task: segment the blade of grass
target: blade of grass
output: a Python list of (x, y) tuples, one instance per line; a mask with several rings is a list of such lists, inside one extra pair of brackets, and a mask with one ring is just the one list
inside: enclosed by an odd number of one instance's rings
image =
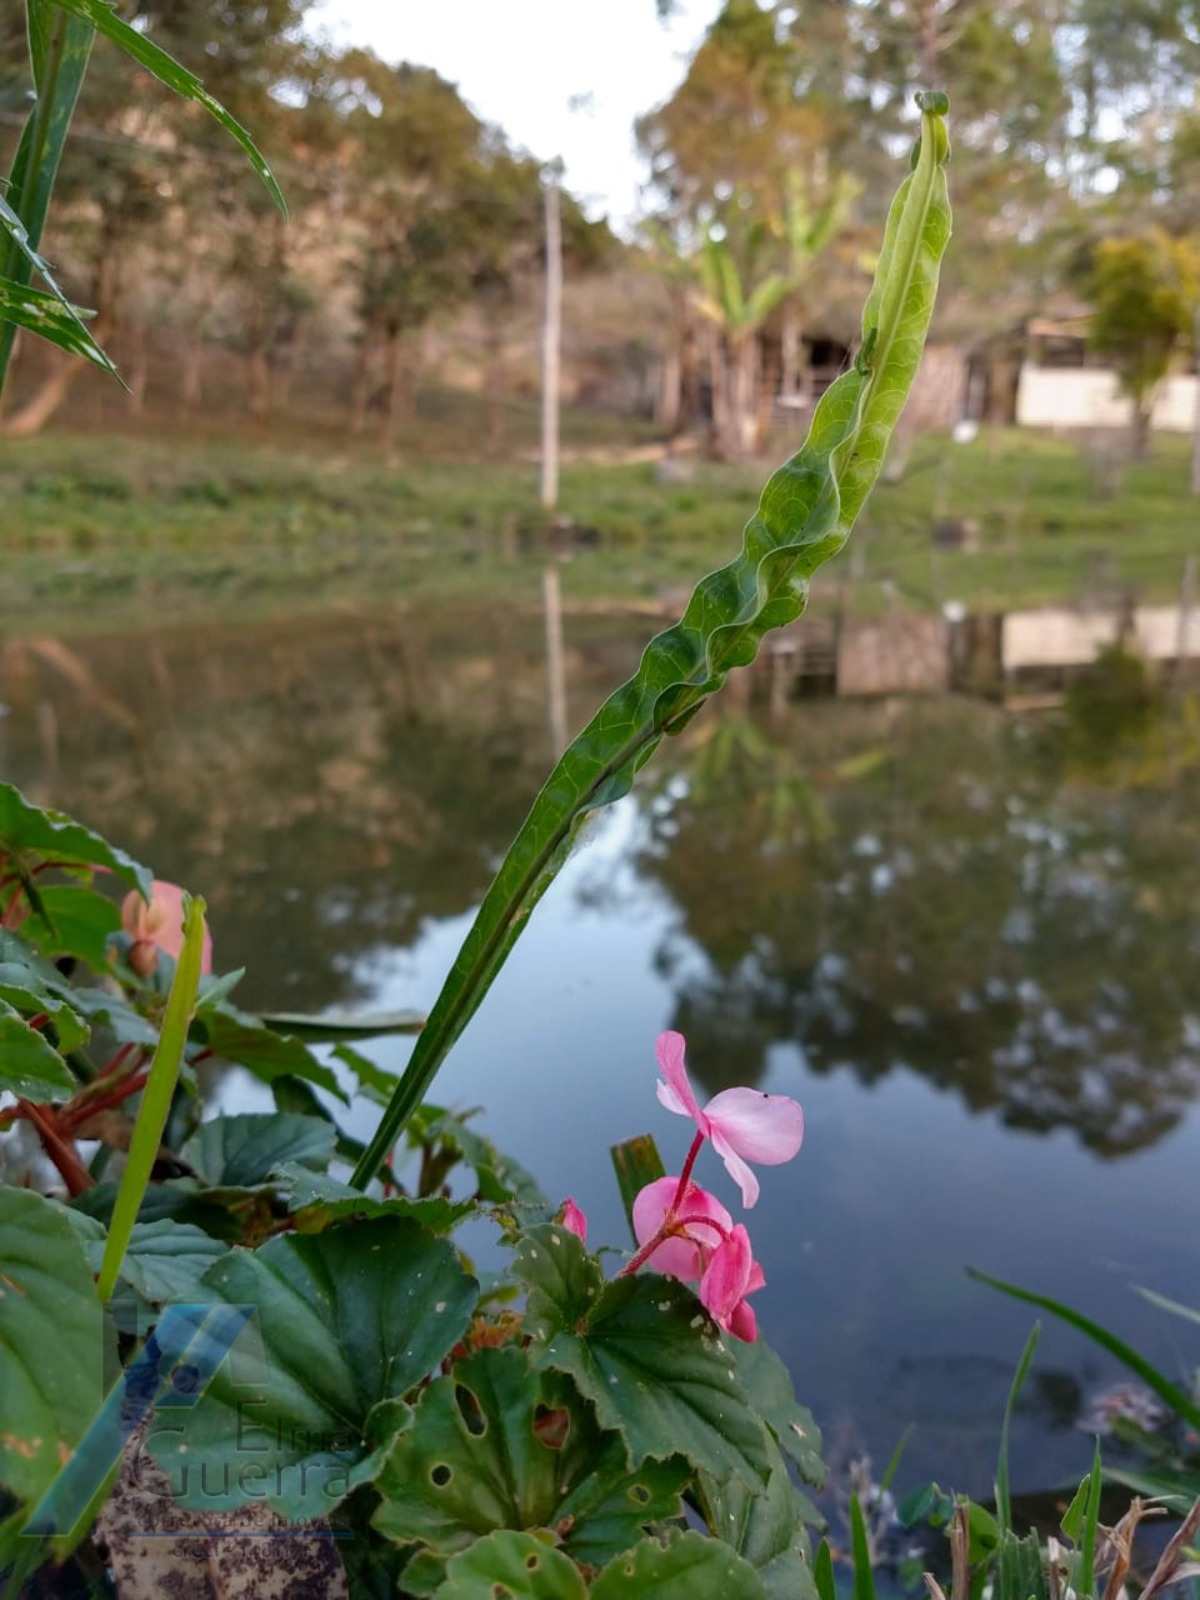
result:
[(814, 1563), (813, 1573), (815, 1586), (820, 1600), (837, 1600), (836, 1587), (831, 1551), (827, 1539), (822, 1539)]
[(102, 1303), (111, 1299), (162, 1138), (182, 1060), (189, 1027), (196, 1004), (202, 961), (205, 904), (201, 899), (184, 898), (184, 938), (168, 997), (160, 1035), (132, 1136), (126, 1167), (117, 1193), (97, 1284), (97, 1294)]
[(1011, 1420), (1020, 1391), (1029, 1372), (1040, 1335), (1040, 1324), (1035, 1324), (1026, 1344), (1012, 1381), (1006, 1403), (1003, 1420), (996, 1478), (996, 1498), (997, 1516), (1001, 1537), (1012, 1531), (1009, 1467), (1009, 1441)]
[(967, 1268), (971, 1277), (1017, 1299), (1047, 1310), (1084, 1334), (1133, 1372), (1179, 1416), (1200, 1430), (1200, 1407), (1184, 1392), (1135, 1350), (1105, 1328), (1066, 1305), (1051, 1298), (992, 1277), (976, 1269)]
[(1102, 1484), (1102, 1472), (1099, 1439), (1095, 1443), (1092, 1469), (1090, 1474), (1087, 1504), (1080, 1544), (1080, 1558), (1078, 1572), (1078, 1580), (1074, 1585), (1076, 1593), (1083, 1598), (1093, 1595), (1095, 1576), (1095, 1563)]
[(875, 1586), (864, 1514), (857, 1496), (852, 1496), (850, 1501), (854, 1600), (875, 1600)]
[(620, 1195), (632, 1236), (633, 1231), (633, 1202), (646, 1185), (663, 1177), (665, 1169), (653, 1136), (644, 1134), (624, 1141), (609, 1148), (617, 1179)]
[(895, 1447), (879, 1486), (881, 1494), (888, 1490), (899, 1465), (913, 1430), (913, 1425), (909, 1424), (903, 1431)]

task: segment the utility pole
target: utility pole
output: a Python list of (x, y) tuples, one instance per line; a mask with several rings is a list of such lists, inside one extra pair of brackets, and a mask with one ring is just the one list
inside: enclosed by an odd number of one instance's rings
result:
[(562, 168), (557, 159), (547, 167), (543, 187), (545, 222), (545, 304), (542, 353), (541, 482), (540, 495), (542, 507), (549, 512), (556, 507), (558, 495), (559, 437), (559, 391), (561, 342), (562, 260), (562, 243), (559, 186)]

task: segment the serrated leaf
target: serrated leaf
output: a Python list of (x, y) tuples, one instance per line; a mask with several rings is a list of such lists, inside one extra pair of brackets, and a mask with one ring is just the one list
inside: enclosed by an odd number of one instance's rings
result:
[(382, 1499), (373, 1526), (398, 1543), (418, 1542), (443, 1555), (465, 1548), (492, 1529), (546, 1529), (559, 1535), (574, 1558), (597, 1565), (638, 1540), (645, 1525), (682, 1514), (680, 1493), (690, 1474), (679, 1460), (629, 1467), (621, 1439), (598, 1428), (592, 1412), (566, 1377), (533, 1369), (525, 1348), (486, 1348), (456, 1364), (452, 1373), (427, 1387), (411, 1424), (375, 1484)]
[(547, 1340), (561, 1330), (574, 1328), (589, 1315), (605, 1284), (599, 1263), (588, 1251), (578, 1236), (559, 1224), (547, 1224), (529, 1230), (520, 1240), (514, 1256), (514, 1273), (527, 1289), (525, 1328), (531, 1338)]
[[(208, 1190), (199, 1187), (192, 1178), (153, 1184), (147, 1189), (138, 1212), (138, 1225), (170, 1220), (178, 1224), (194, 1226), (215, 1239), (231, 1242), (240, 1241), (257, 1226), (266, 1226), (271, 1220), (269, 1197), (257, 1189), (232, 1189)], [(111, 1218), (118, 1187), (115, 1182), (103, 1182), (86, 1191), (71, 1202), (70, 1209), (107, 1225)]]
[(891, 434), (919, 365), (950, 222), (943, 165), (948, 155), (944, 123), (930, 110), (923, 115), (919, 159), (897, 194), (888, 220), (877, 280), (863, 314), (864, 355), (826, 391), (817, 407), (805, 447), (768, 482), (737, 558), (699, 583), (679, 624), (650, 641), (636, 675), (609, 698), (557, 763), (493, 880), (415, 1047), (403, 1077), (353, 1180), (362, 1188), (374, 1176), (427, 1092), (444, 1058), (482, 1000), (534, 908), (567, 858), (573, 840), (591, 812), (624, 796), (665, 735), (680, 731), (735, 667), (750, 664), (767, 632), (801, 615), (813, 572), (842, 547), (880, 471)]
[(107, 868), (131, 887), (138, 888), (149, 900), (152, 878), (149, 870), (84, 826), (63, 813), (31, 805), (14, 786), (0, 782), (0, 852), (20, 856), (34, 855), (84, 865)]
[(756, 1571), (726, 1544), (690, 1531), (674, 1535), (664, 1544), (647, 1539), (608, 1564), (596, 1579), (590, 1592), (591, 1600), (697, 1600), (701, 1596), (719, 1596), (721, 1600), (764, 1600), (765, 1591)]
[[(284, 1515), (305, 1520), (328, 1513), (348, 1491), (373, 1478), (409, 1417), (403, 1396), (435, 1369), (466, 1331), (479, 1286), (459, 1265), (454, 1248), (406, 1219), (380, 1218), (313, 1237), (278, 1236), (255, 1251), (232, 1250), (205, 1274), (196, 1300), (254, 1307), (260, 1359), (239, 1384), (237, 1350), (221, 1367), (195, 1409), (171, 1413), (172, 1435), (157, 1427), (147, 1442), (179, 1492), (180, 1503), (194, 1509), (225, 1509), (242, 1499), (238, 1472), (251, 1462), (261, 1469), (255, 1491)], [(198, 1471), (181, 1482), (181, 1467), (196, 1462), (210, 1463), (208, 1484), (201, 1484)], [(226, 1465), (231, 1473), (227, 1490), (221, 1472)]]
[[(720, 1482), (735, 1474), (757, 1489), (769, 1474), (769, 1459), (761, 1425), (751, 1409), (726, 1341), (694, 1295), (674, 1278), (652, 1275), (621, 1277), (605, 1285), (582, 1312), (573, 1296), (557, 1293), (539, 1274), (531, 1356), (536, 1365), (568, 1373), (594, 1406), (602, 1426), (622, 1433), (630, 1463), (681, 1455)], [(531, 1264), (524, 1244), (513, 1269), (522, 1280), (529, 1267), (542, 1268), (541, 1251)], [(560, 1228), (562, 1258), (570, 1263), (567, 1231)]]
[(36, 1503), (49, 1486), (95, 1416), (102, 1399), (105, 1361), (115, 1358), (112, 1330), (106, 1328), (84, 1249), (61, 1206), (30, 1191), (0, 1187), (0, 1482), (19, 1500)]
[[(196, 1226), (163, 1218), (153, 1222), (134, 1224), (119, 1275), (134, 1291), (150, 1303), (181, 1302), (192, 1296), (205, 1272), (227, 1252), (228, 1246)], [(103, 1253), (103, 1232), (100, 1237), (86, 1247), (93, 1266), (98, 1272)]]
[(506, 1600), (586, 1600), (587, 1592), (582, 1574), (568, 1557), (543, 1540), (526, 1533), (499, 1530), (477, 1541), (473, 1546), (452, 1558), (446, 1568), (446, 1579), (436, 1592), (436, 1600), (480, 1600), (483, 1595), (502, 1597)]
[(37, 290), (7, 278), (0, 277), (0, 321), (31, 332), (70, 354), (85, 358), (113, 377), (118, 375), (115, 365), (90, 334), (76, 309), (57, 295)]
[(332, 1070), (317, 1060), (300, 1040), (276, 1033), (253, 1016), (238, 1009), (225, 999), (202, 995), (193, 1026), (193, 1035), (201, 1040), (213, 1054), (233, 1063), (242, 1065), (268, 1084), (281, 1075), (295, 1077), (318, 1085), (344, 1102), (347, 1098)]
[(473, 1130), (467, 1123), (467, 1114), (459, 1115), (426, 1103), (409, 1131), (411, 1145), (426, 1146), (442, 1141), (459, 1154), (464, 1162), (474, 1170), (479, 1184), (479, 1199), (501, 1206), (511, 1201), (522, 1207), (530, 1220), (541, 1220), (551, 1215), (552, 1207), (537, 1181), (521, 1164), (498, 1150), (491, 1140)]
[(110, 39), (173, 92), (202, 106), (237, 142), (283, 215), (287, 217), (287, 206), (274, 175), (247, 130), (203, 86), (202, 82), (144, 34), (131, 27), (117, 15), (110, 0), (55, 0), (62, 8), (90, 24), (100, 33)]
[(805, 1482), (817, 1489), (824, 1488), (826, 1472), (822, 1451), (822, 1436), (810, 1410), (797, 1401), (789, 1371), (777, 1354), (760, 1338), (752, 1342), (731, 1341), (739, 1378), (755, 1410), (765, 1421), (778, 1441), (783, 1452), (796, 1466)]
[(439, 1195), (419, 1197), (397, 1196), (374, 1199), (325, 1174), (312, 1171), (294, 1162), (286, 1162), (272, 1172), (271, 1179), (280, 1186), (290, 1211), (297, 1213), (296, 1226), (302, 1232), (321, 1232), (334, 1222), (354, 1216), (408, 1216), (435, 1234), (445, 1234), (466, 1218), (478, 1214), (474, 1200), (454, 1201)]
[(37, 1029), (31, 1028), (22, 1016), (5, 1002), (0, 1001), (0, 1090), (37, 1103), (46, 1103), (70, 1097), (76, 1086), (75, 1080), (62, 1058)]
[(771, 1466), (765, 1489), (753, 1493), (735, 1476), (722, 1485), (701, 1473), (700, 1482), (710, 1528), (716, 1537), (733, 1547), (758, 1573), (768, 1600), (818, 1600), (811, 1562), (811, 1548), (805, 1525), (806, 1501), (797, 1493), (780, 1449), (772, 1437), (766, 1441)]
[(186, 1161), (214, 1187), (249, 1188), (267, 1182), (274, 1169), (289, 1161), (320, 1171), (333, 1159), (336, 1134), (333, 1124), (317, 1118), (285, 1113), (247, 1113), (220, 1117), (203, 1124), (181, 1153)]

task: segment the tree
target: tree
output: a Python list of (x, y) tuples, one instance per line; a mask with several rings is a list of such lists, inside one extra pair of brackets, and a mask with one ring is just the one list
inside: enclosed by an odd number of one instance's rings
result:
[(1093, 309), (1090, 337), (1093, 347), (1112, 361), (1122, 388), (1133, 402), (1132, 433), (1134, 455), (1140, 459), (1147, 453), (1150, 419), (1155, 396), (1180, 345), (1191, 336), (1200, 290), (1200, 256), (1194, 243), (1155, 228), (1134, 236), (1101, 240), (1095, 246), (1081, 282), (1084, 293)]

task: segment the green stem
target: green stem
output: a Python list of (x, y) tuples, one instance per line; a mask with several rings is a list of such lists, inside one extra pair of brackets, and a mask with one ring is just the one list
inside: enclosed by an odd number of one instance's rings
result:
[(202, 962), (205, 906), (203, 900), (184, 898), (184, 938), (168, 998), (158, 1044), (154, 1054), (130, 1146), (127, 1162), (116, 1198), (97, 1285), (97, 1296), (103, 1304), (111, 1298), (158, 1152), (182, 1062), (189, 1027), (196, 1005)]

